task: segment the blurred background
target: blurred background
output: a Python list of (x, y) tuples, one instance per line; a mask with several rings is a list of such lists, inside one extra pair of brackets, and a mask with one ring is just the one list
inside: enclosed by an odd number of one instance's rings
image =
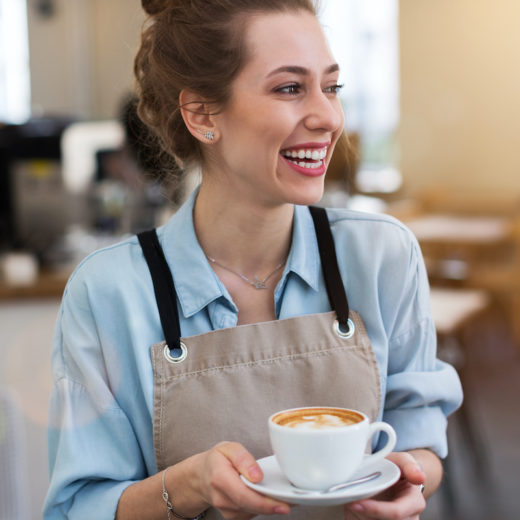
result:
[[(328, 173), (323, 205), (392, 214), (411, 228), (421, 244), (432, 286), (432, 309), (437, 327), (440, 356), (454, 364), (462, 377), (466, 396), (465, 405), (449, 420), (450, 455), (445, 462), (446, 479), (422, 518), (457, 520), (519, 519), (520, 499), (518, 493), (520, 418), (517, 397), (520, 390), (520, 64), (520, 2), (513, 0), (322, 0), (322, 19), (345, 84), (342, 100), (346, 115), (345, 141), (337, 147)], [(132, 66), (143, 18), (139, 0), (0, 0), (0, 520), (39, 519), (47, 484), (46, 418), (50, 385), (50, 347), (59, 302), (69, 273), (86, 254), (135, 232), (165, 222), (198, 182), (197, 172), (192, 172), (181, 185), (157, 180), (155, 155), (136, 144), (144, 131), (132, 113)]]

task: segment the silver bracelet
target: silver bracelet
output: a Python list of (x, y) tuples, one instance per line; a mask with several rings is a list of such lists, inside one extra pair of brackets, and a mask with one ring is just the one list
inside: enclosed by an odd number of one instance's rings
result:
[(169, 467), (167, 467), (162, 473), (162, 497), (165, 503), (167, 510), (167, 514), (168, 520), (171, 520), (171, 514), (176, 518), (187, 520), (199, 520), (203, 519), (206, 515), (205, 511), (195, 517), (186, 517), (176, 513), (171, 502), (170, 501), (168, 493), (165, 486), (165, 475)]

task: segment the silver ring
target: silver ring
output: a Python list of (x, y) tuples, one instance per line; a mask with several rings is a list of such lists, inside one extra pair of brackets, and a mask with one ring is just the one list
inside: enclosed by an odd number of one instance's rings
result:
[(180, 345), (181, 353), (179, 356), (175, 357), (172, 356), (170, 350), (169, 346), (166, 344), (163, 351), (164, 356), (168, 362), (173, 363), (180, 363), (184, 361), (187, 357), (188, 352), (186, 347), (184, 343), (180, 341)]
[(346, 332), (341, 331), (340, 327), (339, 326), (339, 321), (337, 320), (334, 321), (333, 328), (334, 332), (341, 338), (344, 339), (348, 339), (352, 337), (354, 335), (355, 331), (355, 326), (352, 320), (349, 318), (347, 322), (348, 326), (348, 331)]

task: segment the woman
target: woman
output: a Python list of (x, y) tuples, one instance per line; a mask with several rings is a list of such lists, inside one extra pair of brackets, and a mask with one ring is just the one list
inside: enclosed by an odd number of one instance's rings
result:
[[(53, 359), (55, 385), (51, 407), (50, 449), (52, 476), (45, 509), (45, 518), (192, 518), (196, 517), (246, 519), (258, 515), (289, 515), (293, 518), (417, 518), (442, 477), (439, 456), (446, 456), (445, 418), (461, 401), (460, 387), (454, 369), (435, 360), (435, 335), (429, 311), (427, 279), (417, 244), (409, 232), (393, 219), (338, 210), (308, 210), (322, 196), (325, 171), (344, 121), (338, 96), (338, 67), (328, 48), (310, 0), (204, 0), (143, 2), (150, 17), (136, 61), (141, 117), (156, 132), (165, 148), (185, 166), (202, 166), (202, 185), (164, 227), (93, 254), (77, 268), (66, 289), (57, 329)], [(254, 483), (263, 479), (257, 459), (271, 454), (265, 425), (269, 414), (279, 409), (323, 403), (362, 409), (374, 420), (382, 418), (397, 429), (399, 451), (390, 457), (402, 470), (402, 480), (382, 496), (341, 507), (321, 508), (292, 507), (252, 491), (239, 479), (241, 474)], [(318, 252), (335, 246), (338, 256)]]

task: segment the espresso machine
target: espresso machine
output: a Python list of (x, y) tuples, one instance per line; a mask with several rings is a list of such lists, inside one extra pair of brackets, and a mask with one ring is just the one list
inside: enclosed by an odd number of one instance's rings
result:
[(0, 247), (4, 250), (25, 250), (42, 257), (61, 235), (67, 223), (67, 194), (64, 187), (61, 169), (61, 137), (64, 130), (73, 121), (62, 118), (43, 118), (31, 120), (21, 125), (9, 125), (0, 127)]

